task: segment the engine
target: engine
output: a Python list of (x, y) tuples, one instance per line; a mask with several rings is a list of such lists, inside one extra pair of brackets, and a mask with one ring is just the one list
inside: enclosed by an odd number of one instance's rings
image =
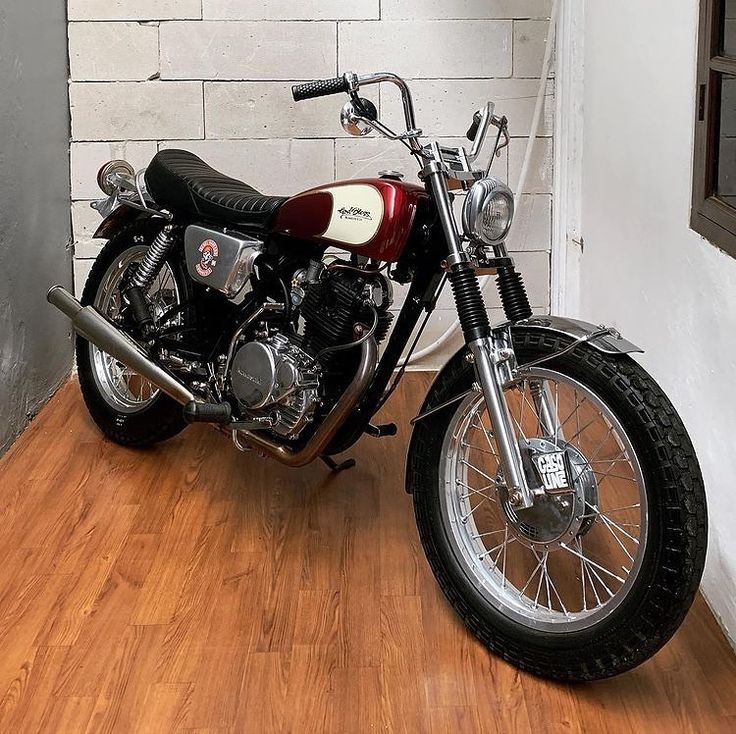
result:
[[(353, 327), (355, 323), (360, 322), (368, 326), (372, 324), (375, 312), (377, 319), (374, 337), (379, 344), (387, 334), (392, 318), (388, 308), (393, 298), (389, 281), (381, 274), (364, 275), (352, 268), (343, 270), (338, 268), (327, 273), (317, 282), (309, 285), (302, 306), (302, 314), (305, 320), (304, 339), (305, 348), (317, 352), (342, 344), (347, 344), (354, 340)], [(340, 359), (334, 352), (322, 361), (326, 366), (330, 366)]]
[(280, 436), (295, 440), (321, 409), (328, 410), (355, 374), (360, 350), (345, 348), (357, 339), (352, 328), (358, 322), (374, 328), (372, 336), (379, 342), (387, 335), (392, 316), (388, 310), (391, 300), (390, 284), (382, 274), (364, 272), (347, 264), (334, 264), (327, 269), (322, 263), (312, 262), (309, 268), (295, 273), (290, 294), (295, 315), (299, 315), (303, 324), (302, 333), (296, 333), (291, 325), (270, 323), (255, 334), (256, 338), (242, 344), (235, 350), (230, 367), (230, 387), (244, 417), (257, 421)]
[(230, 375), (232, 389), (240, 405), (247, 413), (270, 418), (273, 431), (283, 436), (296, 437), (311, 420), (318, 401), (319, 382), (313, 359), (284, 334), (276, 333), (261, 340), (248, 342), (239, 348), (234, 355)]

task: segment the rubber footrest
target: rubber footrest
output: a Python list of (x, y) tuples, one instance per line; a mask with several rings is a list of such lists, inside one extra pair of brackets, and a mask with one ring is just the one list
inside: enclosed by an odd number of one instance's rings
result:
[(232, 413), (231, 406), (227, 403), (203, 403), (191, 401), (183, 407), (183, 415), (186, 422), (191, 423), (195, 423), (202, 422), (206, 423), (227, 424), (231, 422), (232, 418)]

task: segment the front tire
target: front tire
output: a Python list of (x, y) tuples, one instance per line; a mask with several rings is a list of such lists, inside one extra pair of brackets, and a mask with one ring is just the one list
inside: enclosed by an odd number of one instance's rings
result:
[[(421, 420), (415, 429), (407, 467), (407, 487), (413, 495), (418, 532), (431, 567), (445, 595), (469, 628), (489, 649), (520, 668), (547, 678), (571, 681), (592, 680), (616, 675), (639, 665), (659, 650), (677, 630), (693, 601), (702, 574), (707, 540), (706, 501), (698, 462), (684, 426), (667, 397), (649, 375), (627, 355), (605, 355), (587, 344), (541, 365), (540, 383), (572, 386), (574, 410), (582, 410), (581, 394), (608, 420), (601, 424), (610, 434), (587, 428), (572, 411), (558, 435), (529, 439), (533, 399), (524, 402), (524, 388), (519, 388), (522, 417), (516, 425), (532, 446), (559, 439), (579, 468), (573, 494), (544, 499), (544, 506), (524, 513), (512, 510), (505, 494), (491, 436), (488, 445), (464, 432), (473, 423), (472, 410), (477, 409), (483, 436), (489, 427), (483, 420), (482, 398), (473, 395)], [(472, 388), (474, 377), (472, 366), (459, 353), (437, 379), (424, 406), (429, 410)], [(519, 365), (556, 352), (570, 343), (563, 337), (528, 328), (514, 330), (514, 344)], [(634, 492), (635, 485), (641, 501), (606, 505), (607, 500)], [(593, 430), (592, 447), (576, 445), (577, 434)], [(591, 549), (609, 549), (611, 560), (587, 556)], [(451, 508), (464, 506), (455, 497), (476, 502), (465, 515)], [(470, 448), (483, 449), (487, 464), (468, 470), (480, 461)], [(558, 419), (561, 424), (568, 414), (558, 394)], [(450, 454), (464, 444), (466, 453), (452, 460)], [(486, 525), (477, 525), (479, 514), (487, 515)]]
[[(81, 391), (87, 407), (95, 423), (108, 438), (124, 446), (145, 447), (169, 439), (183, 430), (187, 425), (183, 419), (181, 406), (137, 375), (125, 375), (122, 366), (79, 335), (76, 341), (76, 353)], [(115, 234), (102, 249), (91, 270), (84, 288), (81, 302), (84, 306), (93, 305), (110, 318), (120, 317), (122, 305), (119, 290), (125, 272), (130, 265), (141, 260), (147, 248), (161, 229), (161, 220), (146, 219), (137, 221)], [(189, 297), (188, 284), (181, 262), (170, 256), (147, 292), (150, 299), (157, 293), (159, 313), (165, 308), (180, 304)]]

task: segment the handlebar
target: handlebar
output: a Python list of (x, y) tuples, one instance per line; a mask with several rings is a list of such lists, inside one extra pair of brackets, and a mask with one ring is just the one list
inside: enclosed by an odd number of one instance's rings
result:
[(347, 93), (350, 89), (349, 84), (345, 76), (330, 79), (316, 80), (292, 86), (292, 95), (295, 102), (301, 101), (307, 99), (342, 93)]
[[(357, 108), (358, 116), (388, 139), (401, 140), (414, 152), (422, 155), (423, 149), (419, 139), (422, 131), (417, 128), (412, 97), (408, 86), (402, 78), (393, 73), (381, 72), (362, 75), (349, 72), (339, 77), (311, 81), (292, 86), (292, 95), (295, 102), (313, 98), (343, 93), (350, 94), (355, 105), (358, 99), (357, 93), (362, 86), (377, 84), (385, 82), (395, 85), (400, 90), (406, 130), (398, 135), (380, 121), (374, 113), (366, 115), (364, 109)], [(467, 132), (467, 137), (473, 144), (471, 150), (464, 154), (471, 164), (478, 156), (483, 145), (489, 125), (495, 123), (493, 113), (494, 105), (490, 102), (475, 114), (470, 128)]]

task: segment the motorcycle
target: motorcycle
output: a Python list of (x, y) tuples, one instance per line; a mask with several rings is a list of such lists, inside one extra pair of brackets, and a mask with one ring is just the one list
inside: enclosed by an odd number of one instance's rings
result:
[[(398, 172), (326, 184), (289, 197), (263, 195), (249, 185), (219, 173), (191, 152), (161, 149), (142, 172), (119, 160), (104, 164), (97, 177), (105, 197), (92, 204), (104, 218), (95, 236), (107, 240), (89, 275), (80, 302), (60, 286), (51, 287), (47, 300), (73, 320), (80, 387), (91, 416), (106, 437), (126, 446), (145, 446), (171, 438), (191, 423), (210, 422), (230, 435), (236, 445), (297, 468), (318, 459), (339, 472), (355, 462), (334, 460), (365, 434), (378, 438), (395, 435), (396, 425), (371, 422), (401, 379), (410, 353), (448, 281), (465, 343), (440, 371), (414, 420), (406, 467), (406, 491), (412, 496), (420, 538), (433, 573), (452, 607), (486, 647), (520, 668), (544, 677), (572, 681), (600, 679), (634, 668), (659, 650), (680, 626), (697, 592), (706, 553), (706, 501), (697, 459), (684, 426), (664, 392), (630, 355), (640, 350), (613, 329), (557, 316), (533, 315), (522, 279), (504, 245), (515, 215), (512, 191), (489, 172), (500, 149), (509, 143), (508, 122), (490, 102), (473, 115), (467, 147), (447, 147), (425, 139), (417, 126), (409, 86), (391, 73), (348, 74), (292, 87), (294, 101), (347, 93), (340, 122), (352, 136), (376, 132), (406, 147), (418, 161), (420, 184), (406, 183)], [(378, 83), (394, 84), (401, 95), (405, 129), (394, 133), (359, 90)], [(507, 321), (491, 326), (478, 278), (494, 275)], [(407, 296), (394, 322), (393, 283), (408, 285)], [(494, 141), (486, 166), (476, 165), (488, 138)], [(463, 196), (461, 217), (455, 215), (454, 201)]]

